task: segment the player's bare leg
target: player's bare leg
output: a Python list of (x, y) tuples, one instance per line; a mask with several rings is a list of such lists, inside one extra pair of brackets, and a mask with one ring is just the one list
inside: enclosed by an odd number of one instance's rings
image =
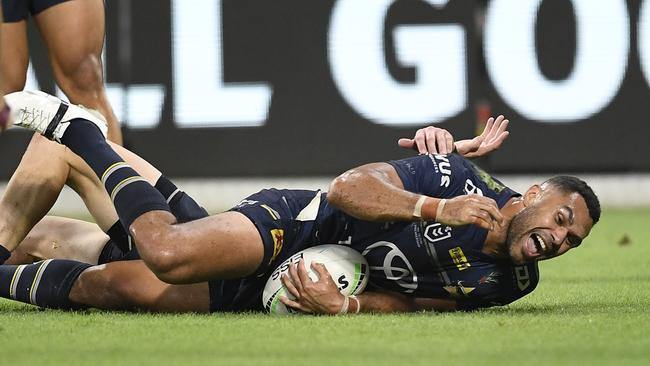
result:
[(0, 243), (7, 249), (11, 251), (27, 234), (31, 229), (49, 210), (55, 202), (67, 179), (70, 168), (64, 157), (65, 147), (53, 143), (38, 135), (34, 135), (17, 169), (8, 184), (4, 195), (0, 200)]
[(72, 103), (79, 104), (98, 110), (106, 119), (108, 123), (108, 139), (122, 145), (122, 136), (119, 123), (108, 101), (104, 85), (103, 70), (101, 56), (105, 33), (105, 13), (103, 0), (70, 0), (50, 7), (35, 16), (35, 20), (48, 49), (51, 63), (57, 83)]
[(97, 264), (101, 252), (109, 238), (97, 225), (89, 222), (67, 218), (51, 216), (47, 216), (38, 222), (21, 243), (14, 250), (5, 264), (27, 264), (46, 259), (68, 259), (91, 264)]
[[(106, 241), (106, 235), (102, 232), (107, 230), (119, 220), (111, 202), (102, 185), (82, 159), (63, 146), (48, 140), (40, 135), (35, 134), (25, 152), (0, 201), (0, 244), (12, 254), (7, 264), (30, 263), (37, 259), (64, 258), (73, 259), (89, 263), (97, 263), (97, 258)], [(65, 183), (74, 188), (82, 198), (99, 226), (92, 224), (69, 219), (55, 219), (43, 218), (55, 202)], [(147, 175), (155, 176), (156, 171)]]
[(115, 262), (99, 266), (91, 267), (82, 272), (70, 291), (69, 300), (75, 303), (102, 309), (115, 310), (142, 310), (156, 312), (194, 312), (205, 313), (209, 312), (210, 301), (208, 283), (202, 283), (187, 285), (170, 285), (159, 280), (142, 261), (137, 260), (133, 261)]
[[(99, 180), (91, 175), (92, 171), (80, 158), (63, 146), (52, 142), (36, 134), (32, 139), (17, 169), (8, 184), (3, 196), (0, 200), (0, 243), (7, 251), (13, 251), (23, 240), (32, 229), (46, 214), (55, 202), (65, 183), (69, 183), (82, 197), (100, 226), (102, 230), (108, 230), (117, 220), (117, 215)], [(88, 247), (88, 252), (79, 253), (80, 258), (91, 258), (95, 255), (95, 251), (92, 247)], [(35, 253), (39, 252), (32, 247), (29, 252)], [(46, 248), (39, 251), (47, 253)]]
[(29, 60), (29, 55), (27, 33), (27, 21), (23, 21), (7, 23), (1, 23), (0, 42), (1, 47), (0, 54), (0, 75), (3, 75), (0, 79), (0, 88), (3, 92), (8, 93), (21, 90), (24, 88)]

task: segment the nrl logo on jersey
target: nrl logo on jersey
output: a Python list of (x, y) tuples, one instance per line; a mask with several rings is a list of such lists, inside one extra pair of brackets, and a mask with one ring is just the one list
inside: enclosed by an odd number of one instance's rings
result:
[(448, 226), (443, 225), (439, 223), (433, 223), (426, 225), (423, 230), (424, 236), (428, 241), (432, 243), (447, 239), (449, 239), (452, 235), (452, 228)]

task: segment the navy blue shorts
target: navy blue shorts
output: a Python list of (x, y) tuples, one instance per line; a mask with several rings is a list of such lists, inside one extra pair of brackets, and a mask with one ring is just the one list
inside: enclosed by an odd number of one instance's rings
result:
[(17, 22), (26, 20), (30, 14), (33, 16), (55, 5), (68, 1), (69, 0), (2, 0), (2, 8), (5, 23)]
[(268, 278), (276, 267), (295, 253), (317, 244), (315, 219), (319, 209), (326, 196), (319, 191), (270, 189), (261, 191), (246, 198), (230, 210), (242, 213), (252, 221), (261, 235), (264, 246), (264, 256), (261, 265), (254, 274), (241, 279), (231, 280), (219, 280), (209, 281), (211, 303), (210, 308), (212, 312), (263, 311), (262, 296), (263, 290)]

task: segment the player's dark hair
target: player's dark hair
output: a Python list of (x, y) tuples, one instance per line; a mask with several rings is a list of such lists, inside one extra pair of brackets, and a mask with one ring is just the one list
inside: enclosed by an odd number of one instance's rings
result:
[(566, 193), (571, 193), (575, 192), (581, 195), (585, 201), (594, 225), (598, 222), (601, 214), (601, 209), (599, 199), (588, 184), (579, 178), (572, 176), (556, 176), (545, 181), (544, 184), (549, 184), (557, 188)]

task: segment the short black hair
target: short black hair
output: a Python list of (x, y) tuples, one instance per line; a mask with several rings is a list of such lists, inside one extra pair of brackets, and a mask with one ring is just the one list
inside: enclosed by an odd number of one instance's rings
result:
[(557, 188), (566, 193), (571, 193), (575, 192), (581, 195), (585, 201), (591, 218), (594, 225), (600, 220), (601, 210), (599, 199), (587, 183), (577, 177), (561, 175), (562, 176), (556, 176), (545, 181), (543, 184), (549, 184)]

